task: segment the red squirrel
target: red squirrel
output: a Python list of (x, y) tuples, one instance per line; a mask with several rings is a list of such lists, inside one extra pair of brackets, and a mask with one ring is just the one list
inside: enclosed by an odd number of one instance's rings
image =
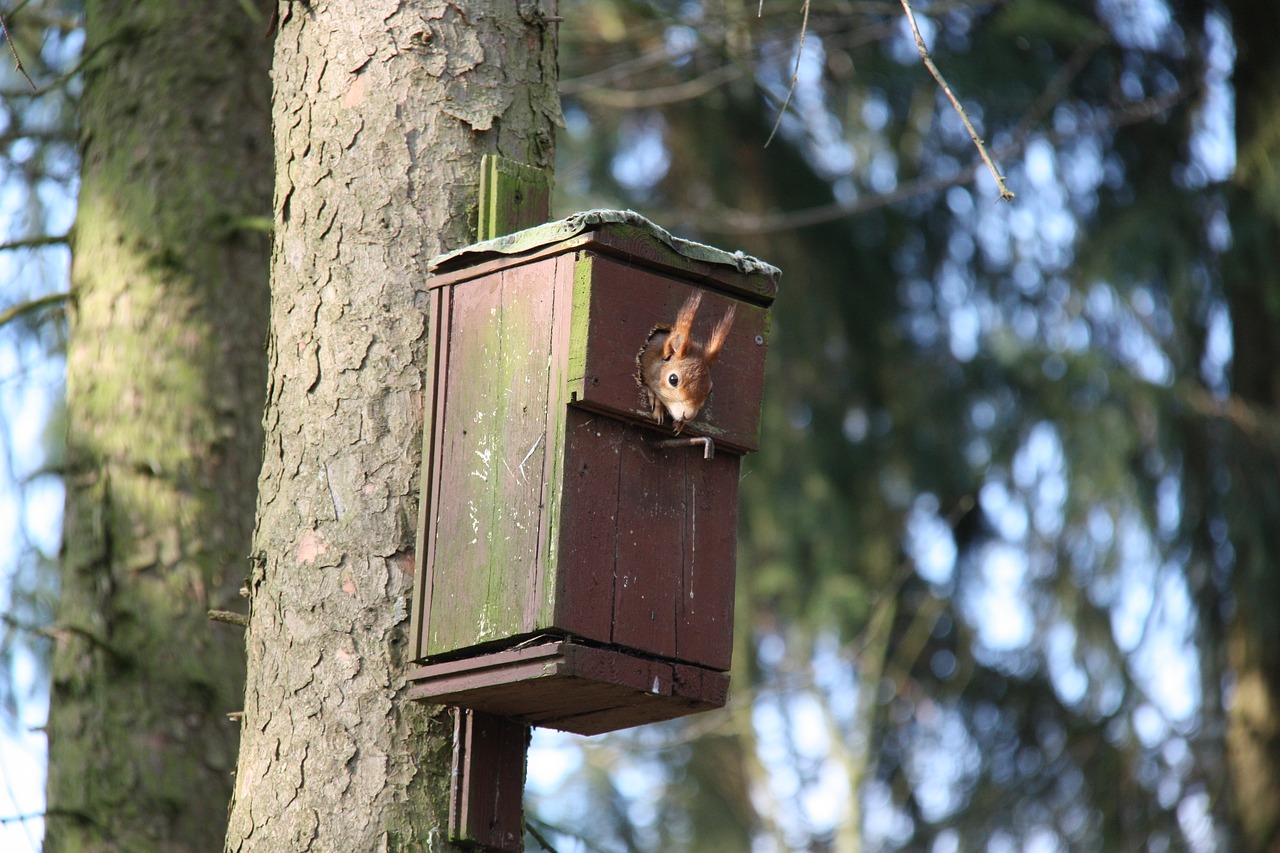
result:
[(650, 331), (645, 346), (637, 356), (637, 380), (643, 389), (654, 418), (661, 425), (664, 421), (664, 410), (670, 413), (674, 423), (674, 433), (679, 434), (686, 422), (696, 417), (711, 392), (712, 384), (709, 368), (715, 363), (725, 344), (735, 316), (736, 306), (732, 305), (714, 328), (705, 344), (694, 341), (691, 334), (693, 322), (702, 298), (700, 291), (690, 296), (679, 310), (674, 325), (659, 324)]

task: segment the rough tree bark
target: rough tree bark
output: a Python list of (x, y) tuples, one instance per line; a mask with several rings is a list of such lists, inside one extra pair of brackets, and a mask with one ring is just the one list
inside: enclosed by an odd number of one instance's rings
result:
[(46, 851), (209, 850), (224, 836), (236, 749), (236, 728), (224, 715), (239, 707), (243, 686), (242, 638), (237, 630), (209, 624), (207, 610), (238, 607), (252, 534), (253, 491), (261, 456), (269, 250), (266, 235), (245, 227), (248, 216), (263, 220), (270, 208), (269, 45), (264, 41), (265, 11), (257, 21), (238, 3), (174, 3), (169, 0), (92, 0), (85, 4), (86, 46), (81, 121), (82, 180), (73, 244), (72, 305), (67, 371), (68, 436), (62, 594), (54, 629)]
[(546, 168), (552, 161), (553, 125), (559, 121), (554, 26), (543, 19), (551, 4), (502, 0), (337, 0), (282, 4), (274, 68), (274, 117), (277, 171), (266, 438), (251, 581), (252, 617), (247, 639), (249, 670), (237, 781), (227, 842), (228, 851), (438, 849), (443, 845), (450, 733), (442, 714), (403, 700), (421, 436), (426, 261), (437, 252), (467, 244), (473, 231), (480, 158), (487, 151)]

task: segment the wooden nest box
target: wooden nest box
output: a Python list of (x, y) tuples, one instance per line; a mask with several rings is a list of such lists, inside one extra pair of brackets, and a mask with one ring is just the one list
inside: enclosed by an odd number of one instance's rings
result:
[[(429, 702), (466, 707), (527, 723), (589, 735), (720, 707), (726, 700), (732, 641), (739, 464), (741, 455), (757, 449), (769, 318), (780, 271), (753, 258), (679, 240), (633, 212), (593, 211), (452, 252), (432, 262), (421, 509), (413, 603), (411, 696)], [(736, 306), (727, 341), (712, 368), (711, 398), (676, 437), (671, 422), (657, 424), (637, 379), (637, 358), (655, 324), (672, 323), (683, 303), (698, 290), (702, 295), (691, 336), (705, 341), (716, 321)]]

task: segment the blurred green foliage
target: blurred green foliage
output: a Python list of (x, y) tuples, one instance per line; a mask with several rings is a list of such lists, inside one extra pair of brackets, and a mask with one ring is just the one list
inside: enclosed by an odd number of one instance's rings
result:
[[(1280, 339), (1274, 308), (1246, 335), (1223, 268), (1243, 262), (1267, 305), (1280, 296), (1272, 246), (1250, 259), (1236, 256), (1231, 235), (1251, 225), (1274, 235), (1268, 212), (1228, 207), (1236, 151), (1232, 52), (1265, 42), (1266, 27), (1232, 31), (1231, 9), (1200, 2), (1040, 0), (915, 3), (932, 54), (1019, 197), (1003, 205), (951, 106), (922, 66), (898, 2), (810, 2), (803, 38), (801, 2), (607, 2), (562, 3), (561, 72), (568, 126), (559, 141), (557, 215), (592, 205), (634, 207), (679, 234), (757, 255), (784, 269), (768, 369), (763, 450), (743, 465), (737, 643), (731, 710), (703, 719), (578, 743), (584, 769), (564, 782), (599, 807), (567, 810), (563, 796), (531, 795), (534, 817), (560, 829), (561, 850), (1101, 850), (1270, 849), (1240, 830), (1251, 807), (1280, 814), (1280, 801), (1245, 804), (1223, 754), (1234, 679), (1251, 663), (1225, 653), (1234, 636), (1270, 637), (1260, 618), (1241, 620), (1237, 538), (1274, 527), (1280, 507), (1272, 498), (1240, 502), (1242, 476), (1266, 493), (1277, 480), (1276, 404), (1236, 387), (1244, 343), (1269, 351)], [(1252, 471), (1238, 466), (1240, 437), (1260, 429)], [(1275, 140), (1263, 141), (1258, 163), (1280, 162)], [(1270, 551), (1257, 569), (1268, 580), (1280, 572)]]

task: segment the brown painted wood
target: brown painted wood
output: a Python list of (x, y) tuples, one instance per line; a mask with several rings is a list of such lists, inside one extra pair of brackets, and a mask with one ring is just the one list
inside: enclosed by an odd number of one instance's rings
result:
[[(683, 302), (697, 289), (692, 284), (602, 257), (593, 256), (585, 262), (591, 264), (590, 315), (582, 377), (574, 377), (578, 402), (595, 410), (623, 416), (657, 428), (635, 378), (636, 358), (654, 325), (671, 323)], [(684, 428), (684, 434), (711, 436), (717, 443), (744, 452), (758, 448), (765, 357), (769, 332), (767, 310), (714, 291), (705, 291), (694, 325), (694, 337), (703, 341), (732, 304), (737, 306), (735, 320), (722, 354), (711, 370), (714, 390), (698, 417)]]
[[(727, 669), (731, 632), (737, 457), (723, 450), (712, 460), (704, 460), (696, 448), (655, 449), (652, 442), (666, 434), (566, 404), (566, 356), (572, 320), (556, 307), (573, 306), (575, 260), (563, 256), (495, 271), (487, 277), (433, 292), (441, 335), (437, 370), (428, 395), (434, 402), (429, 453), (420, 609), (425, 615), (418, 657), (435, 657), (544, 630), (556, 630), (604, 642), (615, 642), (652, 654)], [(632, 370), (630, 344), (613, 348), (618, 370)], [(684, 285), (665, 285), (672, 304), (683, 300)], [(598, 268), (593, 268), (589, 298), (594, 301)], [(639, 396), (630, 372), (623, 378)]]
[(528, 602), (536, 599), (539, 568), (543, 563), (539, 537), (543, 507), (545, 460), (547, 447), (548, 384), (555, 288), (548, 286), (547, 277), (554, 274), (554, 260), (536, 266), (520, 266), (502, 272), (502, 296), (499, 319), (502, 350), (496, 366), (500, 369), (496, 437), (491, 467), (495, 542), (487, 568), (490, 574), (486, 612), (492, 612), (493, 633), (499, 636), (530, 630)]
[(632, 430), (631, 439), (621, 446), (621, 470), (617, 486), (618, 515), (613, 609), (614, 613), (613, 642), (624, 647), (641, 650), (667, 658), (675, 657), (677, 621), (685, 549), (684, 540), (685, 454), (654, 449)]
[(440, 496), (440, 480), (443, 464), (442, 439), (445, 408), (444, 377), (448, 374), (451, 315), (451, 290), (441, 289), (430, 293), (428, 324), (429, 335), (427, 379), (424, 397), (424, 427), (418, 535), (415, 551), (415, 587), (412, 602), (411, 641), (413, 645), (412, 659), (419, 659), (429, 654), (425, 642), (432, 599), (434, 559)]
[(498, 495), (490, 484), (497, 438), (500, 384), (496, 371), (474, 369), (497, 359), (501, 352), (500, 326), (490, 321), (501, 308), (501, 275), (477, 281), (453, 291), (450, 348), (450, 370), (444, 378), (446, 401), (441, 443), (442, 466), (433, 558), (429, 573), (432, 592), (425, 647), (427, 654), (435, 654), (455, 646), (457, 636), (472, 636), (475, 643), (494, 638), (486, 626), (493, 616), (487, 609), (491, 547), (495, 539), (494, 518)]
[(731, 663), (735, 576), (725, 566), (735, 567), (739, 465), (737, 458), (718, 460), (719, 464), (708, 464), (697, 447), (666, 451), (685, 456), (687, 523), (675, 657), (681, 660), (692, 661), (715, 669), (728, 670)]
[(566, 425), (565, 466), (555, 598), (548, 625), (585, 638), (605, 642), (613, 640), (615, 570), (616, 566), (619, 496), (619, 473), (623, 446), (627, 433), (625, 425), (602, 415), (570, 407), (565, 413)]
[(565, 477), (562, 541), (556, 575), (558, 591), (551, 619), (539, 626), (656, 655), (727, 670), (731, 662), (738, 458), (728, 453), (706, 461), (699, 447), (657, 449), (649, 432), (599, 414), (571, 408), (566, 415), (568, 426), (567, 456), (574, 460)]
[(461, 705), (522, 722), (582, 734), (594, 734), (723, 707), (727, 698), (728, 674), (704, 668), (655, 660), (611, 648), (599, 648), (557, 639), (538, 645), (421, 667), (411, 672), (410, 697), (436, 703)]
[(776, 298), (777, 280), (768, 276), (744, 273), (727, 266), (683, 257), (649, 235), (624, 226), (610, 225), (580, 233), (560, 242), (517, 254), (494, 253), (487, 255), (468, 254), (453, 257), (445, 264), (434, 269), (426, 284), (428, 288), (442, 287), (490, 274), (493, 270), (533, 261), (563, 253), (585, 252), (615, 259), (626, 264), (642, 267), (707, 288), (722, 291), (756, 305), (767, 306)]
[(449, 347), (452, 369), (443, 379), (446, 400), (439, 444), (440, 478), (434, 518), (428, 520), (432, 550), (428, 571), (429, 604), (424, 655), (439, 654), (457, 648), (460, 636), (470, 644), (494, 641), (529, 630), (527, 602), (535, 596), (541, 556), (539, 536), (545, 489), (548, 379), (554, 293), (543, 284), (547, 273), (542, 264), (506, 270), (449, 291), (453, 309)]
[[(502, 257), (438, 277), (431, 283), (432, 343), (428, 377), (422, 512), (414, 606), (417, 670), (412, 674), (414, 698), (472, 707), (521, 722), (596, 733), (722, 706), (731, 659), (739, 455), (757, 440), (772, 282), (756, 282), (761, 289), (725, 286), (725, 270), (652, 264), (654, 247), (626, 256), (627, 236), (610, 232), (577, 237), (524, 258)], [(713, 367), (714, 391), (705, 409), (684, 433), (715, 436), (718, 453), (707, 461), (699, 448), (654, 446), (671, 433), (654, 425), (634, 379), (636, 355), (654, 323), (670, 321), (689, 293), (706, 287), (694, 334), (703, 338), (731, 303), (737, 302), (737, 319), (721, 360)], [(518, 647), (544, 634), (557, 651), (541, 653)]]
[[(538, 548), (539, 562), (532, 595), (526, 602), (526, 624), (543, 628), (556, 626), (555, 607), (560, 593), (561, 561), (574, 552), (579, 532), (586, 538), (591, 534), (575, 527), (575, 534), (565, 534), (566, 518), (561, 518), (564, 499), (571, 487), (572, 477), (569, 464), (577, 455), (567, 447), (570, 434), (567, 371), (570, 332), (572, 319), (576, 257), (570, 253), (554, 257), (552, 286), (554, 290), (544, 464)], [(567, 624), (562, 626), (566, 631), (578, 631), (577, 627)]]
[(522, 804), (526, 754), (530, 729), (523, 723), (468, 709), (456, 709), (454, 719), (453, 789), (450, 800), (449, 840), (475, 845), (495, 853), (519, 853), (523, 848), (523, 819)]

